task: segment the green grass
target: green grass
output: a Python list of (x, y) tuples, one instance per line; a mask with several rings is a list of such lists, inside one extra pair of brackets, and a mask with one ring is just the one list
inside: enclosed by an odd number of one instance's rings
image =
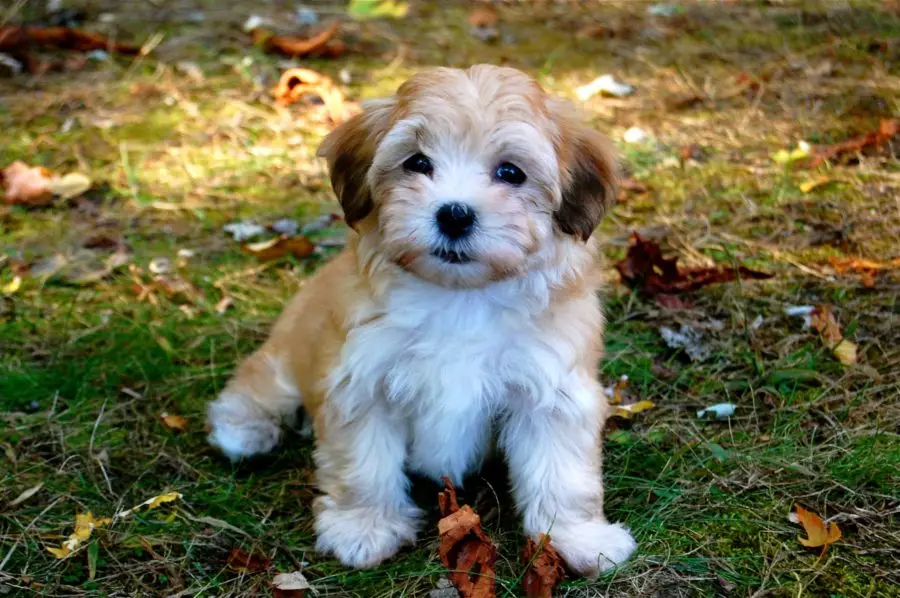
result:
[[(688, 310), (670, 311), (628, 292), (609, 267), (607, 356), (598, 372), (605, 383), (628, 374), (630, 394), (657, 404), (631, 421), (612, 419), (605, 444), (606, 507), (610, 518), (628, 522), (641, 546), (628, 565), (595, 581), (569, 579), (560, 593), (569, 596), (898, 596), (900, 449), (900, 279), (896, 271), (879, 274), (875, 289), (865, 289), (854, 274), (835, 274), (827, 259), (860, 256), (881, 260), (899, 257), (898, 162), (890, 149), (857, 163), (793, 172), (775, 165), (768, 156), (803, 139), (826, 143), (864, 132), (898, 111), (900, 18), (873, 2), (685, 3), (685, 14), (670, 20), (649, 18), (644, 3), (513, 5), (501, 9), (502, 30), (514, 40), (489, 46), (469, 37), (465, 4), (418, 3), (405, 21), (349, 26), (347, 34), (369, 45), (367, 52), (308, 64), (334, 77), (346, 67), (354, 79), (345, 89), (353, 100), (388, 94), (411, 73), (431, 65), (502, 61), (529, 71), (562, 96), (606, 71), (638, 86), (633, 98), (588, 100), (585, 115), (616, 139), (627, 170), (651, 190), (620, 201), (599, 230), (609, 264), (623, 256), (632, 229), (659, 240), (685, 264), (740, 263), (775, 273), (773, 280), (710, 287), (692, 294)], [(75, 73), (0, 80), (0, 168), (16, 158), (60, 172), (83, 171), (96, 183), (82, 200), (43, 209), (3, 208), (0, 212), (0, 288), (13, 280), (19, 266), (56, 254), (102, 261), (112, 250), (83, 248), (85, 241), (98, 235), (126, 242), (133, 262), (94, 285), (24, 276), (21, 289), (0, 301), (0, 591), (13, 595), (265, 595), (275, 571), (303, 570), (321, 596), (425, 596), (445, 573), (437, 560), (437, 487), (418, 480), (413, 492), (430, 517), (417, 545), (373, 571), (348, 571), (313, 549), (311, 443), (293, 434), (273, 455), (233, 467), (205, 443), (204, 406), (222, 388), (236, 362), (256, 348), (285, 301), (334, 250), (308, 260), (259, 264), (221, 231), (222, 225), (240, 219), (305, 221), (337, 208), (314, 148), (327, 128), (302, 106), (278, 110), (267, 94), (279, 71), (278, 61), (247, 48), (235, 30), (249, 10), (239, 3), (195, 2), (207, 21), (152, 20), (156, 3), (134, 3), (126, 14), (108, 2), (125, 37), (141, 40), (160, 30), (169, 44), (136, 65), (118, 58)], [(506, 490), (503, 464), (491, 464), (461, 495), (485, 516), (485, 528), (502, 549), (498, 570), (500, 595), (520, 595), (522, 536)], [(845, 368), (784, 306), (831, 303), (847, 337), (859, 344), (860, 366)], [(76, 512), (107, 516), (171, 489), (185, 498), (96, 530), (86, 548), (62, 562), (46, 551), (72, 533)], [(838, 522), (844, 537), (824, 554), (802, 548), (787, 516), (796, 503)], [(140, 301), (134, 279), (149, 282), (149, 262), (163, 256), (200, 291), (194, 300), (157, 293)], [(664, 346), (660, 326), (700, 328), (713, 356), (699, 364)], [(272, 558), (270, 571), (239, 572), (226, 563), (233, 547)], [(725, 400), (737, 404), (737, 413), (727, 422), (700, 422), (694, 411)], [(768, 78), (761, 94), (729, 92), (742, 71)], [(617, 140), (634, 124), (654, 133), (654, 141), (636, 147)], [(709, 97), (687, 109), (665, 107), (688, 89), (702, 89)], [(196, 83), (173, 65), (192, 59), (204, 69), (207, 80)], [(162, 412), (184, 415), (189, 429), (179, 434), (162, 425)], [(804, 195), (797, 186), (818, 173), (836, 181)], [(575, 34), (591, 23), (606, 24), (614, 34), (596, 39)], [(681, 148), (692, 142), (703, 148), (703, 159), (680, 164)], [(9, 502), (40, 483), (40, 490), (17, 506)], [(226, 294), (234, 304), (222, 315), (214, 307)], [(887, 54), (870, 51), (872, 41), (887, 41)], [(809, 74), (826, 60), (831, 74)]]

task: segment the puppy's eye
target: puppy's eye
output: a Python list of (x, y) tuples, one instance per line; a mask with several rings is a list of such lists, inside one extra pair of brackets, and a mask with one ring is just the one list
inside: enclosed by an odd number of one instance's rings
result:
[(403, 163), (403, 167), (405, 170), (422, 174), (429, 176), (433, 173), (433, 166), (429, 158), (425, 155), (421, 153), (416, 153), (409, 158)]
[(512, 185), (518, 186), (524, 183), (527, 178), (525, 174), (520, 168), (513, 164), (508, 162), (504, 162), (497, 166), (494, 175), (496, 179)]

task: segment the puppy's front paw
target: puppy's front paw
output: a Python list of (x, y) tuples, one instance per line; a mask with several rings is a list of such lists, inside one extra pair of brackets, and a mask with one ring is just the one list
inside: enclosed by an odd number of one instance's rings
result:
[(593, 577), (625, 562), (638, 546), (628, 529), (619, 523), (613, 524), (600, 520), (562, 526), (555, 526), (550, 530), (551, 542), (572, 570), (583, 576)]
[(282, 429), (276, 420), (256, 406), (248, 399), (237, 394), (223, 393), (219, 398), (210, 404), (208, 411), (208, 421), (210, 428), (208, 439), (210, 444), (218, 448), (233, 462), (241, 458), (269, 452), (278, 444)]
[(351, 568), (364, 569), (374, 567), (395, 554), (402, 545), (415, 543), (419, 511), (413, 507), (408, 508), (409, 513), (402, 513), (374, 507), (357, 507), (349, 508), (339, 507), (329, 496), (317, 498), (314, 507), (316, 514), (315, 529), (317, 534), (316, 551), (332, 554), (344, 565)]

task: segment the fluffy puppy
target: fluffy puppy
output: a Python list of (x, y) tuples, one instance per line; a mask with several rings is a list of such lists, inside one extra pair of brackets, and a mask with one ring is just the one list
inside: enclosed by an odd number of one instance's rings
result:
[(392, 97), (367, 103), (362, 113), (334, 130), (320, 145), (347, 222), (353, 230), (346, 250), (306, 283), (276, 323), (267, 342), (242, 364), (209, 411), (210, 441), (233, 459), (264, 453), (276, 446), (283, 422), (292, 420), (301, 404), (314, 424), (318, 486), (324, 495), (315, 501), (317, 548), (351, 567), (373, 567), (415, 539), (421, 513), (409, 497), (407, 470), (460, 483), (466, 473), (478, 468), (494, 438), (508, 460), (513, 495), (530, 538), (549, 531), (554, 546), (573, 570), (590, 576), (625, 561), (637, 546), (625, 526), (608, 523), (602, 510), (601, 434), (608, 407), (594, 375), (602, 346), (603, 318), (598, 300), (593, 231), (615, 195), (615, 162), (607, 139), (579, 123), (566, 104), (547, 95), (533, 79), (514, 69), (482, 65), (463, 70), (440, 68), (413, 76)]

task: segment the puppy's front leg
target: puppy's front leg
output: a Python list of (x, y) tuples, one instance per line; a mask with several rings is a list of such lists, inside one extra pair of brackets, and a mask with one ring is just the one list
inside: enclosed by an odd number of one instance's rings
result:
[(420, 512), (408, 496), (409, 482), (404, 470), (408, 432), (402, 419), (391, 416), (383, 404), (374, 404), (351, 415), (344, 414), (332, 403), (325, 403), (316, 421), (317, 446), (315, 454), (319, 487), (326, 495), (315, 500), (317, 551), (333, 554), (347, 567), (362, 568), (374, 567), (397, 552), (402, 545), (415, 542)]
[(602, 420), (599, 387), (583, 377), (581, 381), (573, 382), (549, 401), (534, 403), (523, 400), (511, 414), (502, 433), (501, 441), (509, 462), (513, 493), (519, 509), (523, 516), (525, 533), (536, 540), (542, 533), (550, 533), (552, 544), (571, 568), (582, 575), (593, 576), (625, 561), (637, 546), (628, 530), (620, 524), (609, 524), (603, 515), (603, 499), (600, 439)]

